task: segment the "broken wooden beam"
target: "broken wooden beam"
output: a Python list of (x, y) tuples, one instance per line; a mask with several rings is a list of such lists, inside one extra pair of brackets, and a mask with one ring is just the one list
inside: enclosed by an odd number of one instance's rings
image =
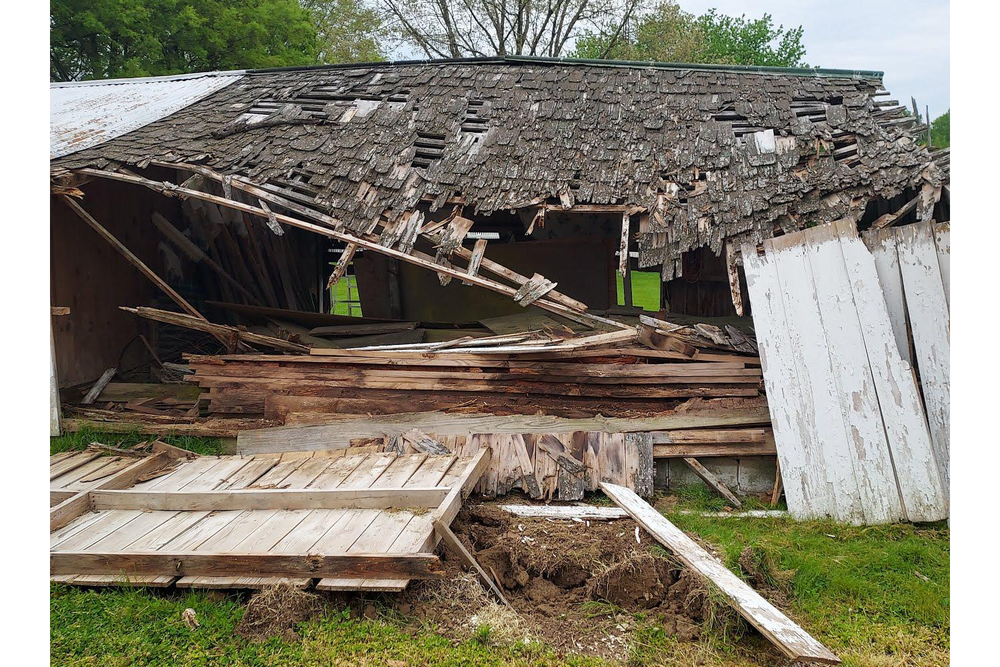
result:
[(511, 606), (497, 584), (493, 579), (481, 566), (452, 531), (449, 526), (436, 518), (432, 524), (437, 534), (453, 552), (457, 555), (464, 565), (477, 574), (486, 586), (499, 601), (506, 606)]
[(140, 306), (135, 308), (120, 305), (121, 310), (132, 313), (144, 318), (205, 332), (213, 335), (222, 342), (230, 349), (235, 349), (241, 342), (246, 344), (267, 346), (281, 351), (297, 353), (309, 353), (310, 347), (279, 338), (248, 331), (234, 326), (217, 324), (201, 319), (174, 312)]
[[(467, 275), (477, 275), (484, 256), (485, 251), (487, 244), (487, 239), (480, 239), (476, 240), (468, 262)], [(469, 285), (468, 281), (463, 281), (463, 284)]]
[(103, 391), (117, 372), (117, 368), (108, 368), (91, 387), (81, 401), (82, 404), (89, 405), (93, 403)]
[(329, 290), (346, 275), (348, 268), (354, 257), (358, 248), (357, 244), (349, 243), (344, 249), (337, 263), (326, 284), (326, 289)]
[(707, 485), (725, 498), (736, 508), (742, 508), (742, 503), (730, 490), (725, 484), (693, 457), (686, 457), (682, 459)]
[[(440, 275), (466, 280), (474, 285), (512, 297), (518, 290), (506, 285), (478, 276), (472, 276), (451, 266), (439, 265), (417, 253), (410, 254), (386, 247), (372, 240), (341, 231), (343, 224), (328, 216), (322, 216), (333, 226), (325, 227), (307, 222), (282, 214), (275, 213), (276, 219), (283, 223), (347, 243), (354, 243), (361, 247), (435, 272)], [(262, 218), (268, 218), (267, 213), (258, 207), (238, 201), (183, 187), (170, 183), (160, 182), (133, 175), (90, 168), (84, 168), (76, 171), (84, 174), (141, 185), (168, 196), (184, 196), (210, 202)], [(554, 301), (538, 298), (536, 305), (563, 317), (588, 323), (600, 323), (619, 328), (628, 326), (614, 320), (579, 311)]]

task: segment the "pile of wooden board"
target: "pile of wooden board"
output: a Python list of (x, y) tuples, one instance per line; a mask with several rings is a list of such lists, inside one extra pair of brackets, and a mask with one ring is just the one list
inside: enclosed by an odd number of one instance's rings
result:
[(677, 350), (652, 349), (639, 344), (635, 328), (563, 339), (540, 340), (535, 337), (511, 342), (518, 335), (453, 341), (446, 343), (351, 349), (312, 349), (310, 355), (234, 355), (186, 357), (193, 374), (190, 379), (206, 390), (210, 414), (256, 416), (282, 420), (287, 411), (336, 413), (379, 414), (472, 407), (479, 412), (498, 411), (559, 414), (575, 409), (575, 415), (619, 415), (664, 412), (683, 399), (695, 397), (758, 397), (763, 385), (757, 356), (699, 348), (678, 339)]

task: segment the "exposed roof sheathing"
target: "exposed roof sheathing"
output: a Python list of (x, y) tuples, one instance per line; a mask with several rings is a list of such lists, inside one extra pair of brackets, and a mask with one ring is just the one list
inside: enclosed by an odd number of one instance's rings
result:
[(862, 211), (872, 196), (892, 197), (927, 180), (938, 186), (944, 175), (932, 165), (931, 155), (914, 140), (912, 122), (898, 105), (883, 102), (880, 72), (862, 72), (690, 67), (505, 58), (467, 61), (396, 63), (255, 72), (176, 113), (103, 145), (54, 162), (54, 167), (135, 165), (151, 160), (199, 163), (221, 172), (295, 188), (357, 232), (371, 231), (381, 217), (398, 218), (424, 201), (436, 209), (454, 196), (466, 201), (467, 211), (485, 214), (554, 200), (568, 204), (629, 204), (647, 211), (639, 226), (641, 266), (664, 265), (664, 278), (678, 274), (680, 253), (706, 244), (718, 253), (727, 236), (758, 240), (772, 236), (776, 225), (787, 231)]
[(167, 116), (234, 82), (242, 76), (243, 72), (228, 72), (131, 79), (125, 79), (51, 84), (50, 89), (50, 158), (60, 157), (98, 145)]

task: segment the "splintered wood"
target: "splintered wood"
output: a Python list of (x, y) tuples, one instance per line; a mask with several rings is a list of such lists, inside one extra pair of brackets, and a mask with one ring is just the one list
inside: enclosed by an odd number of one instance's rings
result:
[(441, 569), (433, 552), (438, 539), (434, 525), (449, 525), (490, 461), (488, 448), (471, 456), (400, 456), (369, 451), (314, 452), (233, 457), (202, 457), (178, 463), (162, 475), (148, 475), (172, 463), (171, 451), (138, 460), (85, 452), (55, 455), (50, 462), (53, 502), (72, 494), (52, 508), (50, 565), (52, 581), (80, 585), (118, 584), (210, 588), (259, 588), (279, 582), (337, 590), (402, 590), (410, 579), (441, 576)]
[(596, 491), (602, 482), (610, 482), (630, 488), (641, 496), (650, 497), (653, 493), (653, 437), (647, 433), (614, 433), (581, 431), (560, 433), (477, 433), (441, 435), (427, 434), (413, 428), (399, 436), (388, 436), (381, 438), (361, 438), (354, 442), (363, 447), (375, 446), (381, 451), (398, 451), (397, 447), (403, 442), (403, 453), (442, 450), (469, 458), (484, 449), (491, 450), (490, 463), (475, 489), (477, 493), (489, 497), (504, 495), (515, 489), (523, 490), (530, 498), (541, 500), (581, 500), (587, 491)]

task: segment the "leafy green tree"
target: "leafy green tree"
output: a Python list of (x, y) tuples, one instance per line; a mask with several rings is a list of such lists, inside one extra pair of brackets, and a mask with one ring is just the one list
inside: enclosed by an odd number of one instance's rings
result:
[(573, 57), (594, 59), (636, 60), (668, 62), (696, 62), (704, 45), (704, 36), (695, 23), (697, 18), (683, 10), (674, 2), (668, 0), (659, 3), (650, 11), (645, 13), (637, 12), (630, 19), (619, 34), (607, 30), (599, 32), (587, 32), (576, 41)]
[(341, 63), (382, 61), (386, 58), (385, 45), (388, 34), (382, 15), (373, 9), (363, 6), (359, 0), (302, 0), (302, 4), (310, 13), (317, 28), (320, 45), (319, 61), (326, 64)]
[(719, 14), (713, 9), (700, 16), (685, 12), (672, 0), (662, 0), (649, 11), (636, 13), (620, 36), (607, 31), (587, 33), (576, 42), (575, 57), (699, 63), (794, 67), (804, 65), (805, 48), (802, 44), (803, 27), (788, 29), (775, 25), (769, 13), (758, 19), (750, 19)]
[(309, 12), (295, 0), (50, 0), (50, 76), (56, 81), (173, 74), (197, 71), (307, 65), (316, 63), (319, 55), (317, 29)]
[(704, 38), (703, 48), (699, 56), (701, 62), (764, 66), (797, 67), (804, 66), (805, 47), (801, 43), (803, 30), (801, 26), (787, 30), (782, 26), (774, 26), (771, 15), (767, 14), (756, 20), (747, 19), (745, 15), (738, 18), (719, 14), (713, 9), (698, 18), (695, 23)]
[(933, 147), (938, 148), (945, 148), (950, 147), (950, 108), (949, 111), (935, 119), (931, 125), (931, 142)]

